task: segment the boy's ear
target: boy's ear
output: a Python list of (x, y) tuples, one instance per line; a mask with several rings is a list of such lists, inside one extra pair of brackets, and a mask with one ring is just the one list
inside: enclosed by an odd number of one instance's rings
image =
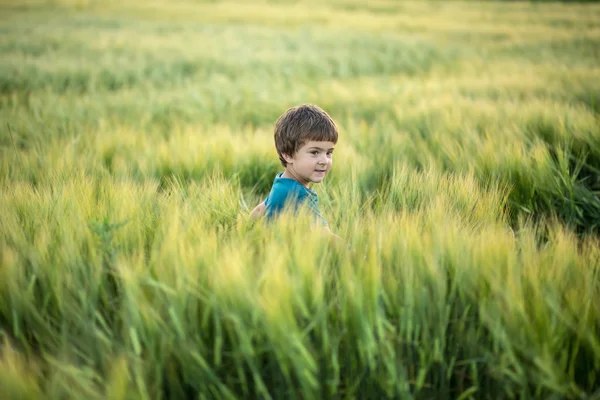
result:
[(286, 163), (291, 164), (292, 164), (294, 160), (292, 159), (294, 158), (285, 153), (282, 153), (282, 156), (286, 162)]

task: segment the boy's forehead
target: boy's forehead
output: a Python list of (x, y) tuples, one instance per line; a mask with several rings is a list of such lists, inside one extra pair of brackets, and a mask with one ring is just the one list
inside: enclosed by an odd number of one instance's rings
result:
[(302, 148), (308, 148), (313, 147), (330, 149), (335, 147), (335, 143), (330, 141), (316, 141), (310, 140), (303, 145)]

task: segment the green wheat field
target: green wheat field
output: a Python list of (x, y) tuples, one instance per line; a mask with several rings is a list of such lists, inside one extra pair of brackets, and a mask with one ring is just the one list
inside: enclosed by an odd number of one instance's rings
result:
[[(0, 3), (0, 387), (3, 399), (409, 399), (600, 398), (600, 4), (584, 3), (354, 0), (260, 1), (4, 1)], [(345, 243), (334, 242), (302, 221), (287, 216), (270, 226), (248, 214), (267, 195), (276, 173), (282, 171), (274, 148), (273, 124), (288, 107), (304, 103), (318, 104), (337, 122), (340, 134), (332, 171), (323, 184), (315, 185), (322, 214)]]

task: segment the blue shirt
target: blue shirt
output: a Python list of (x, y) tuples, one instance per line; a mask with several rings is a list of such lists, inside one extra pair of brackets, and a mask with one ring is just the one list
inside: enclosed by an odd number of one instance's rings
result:
[(304, 202), (308, 202), (309, 209), (313, 211), (316, 220), (325, 226), (329, 225), (320, 213), (318, 207), (318, 196), (314, 191), (304, 186), (294, 179), (281, 177), (283, 173), (278, 173), (275, 178), (270, 193), (265, 201), (266, 210), (265, 214), (268, 220), (270, 220), (278, 215), (283, 209), (285, 205), (289, 203), (293, 204), (295, 209)]

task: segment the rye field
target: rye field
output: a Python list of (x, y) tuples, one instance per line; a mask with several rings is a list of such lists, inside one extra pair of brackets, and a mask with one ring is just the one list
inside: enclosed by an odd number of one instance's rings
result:
[[(0, 389), (5, 399), (401, 399), (600, 398), (600, 3), (351, 0), (307, 1), (4, 1), (0, 5)], [(316, 189), (322, 213), (345, 244), (335, 243), (300, 220), (285, 216), (272, 226), (249, 218), (250, 210), (267, 196), (275, 174), (282, 171), (273, 144), (273, 122), (289, 107), (304, 103), (319, 104), (337, 122), (340, 133), (331, 174)]]

